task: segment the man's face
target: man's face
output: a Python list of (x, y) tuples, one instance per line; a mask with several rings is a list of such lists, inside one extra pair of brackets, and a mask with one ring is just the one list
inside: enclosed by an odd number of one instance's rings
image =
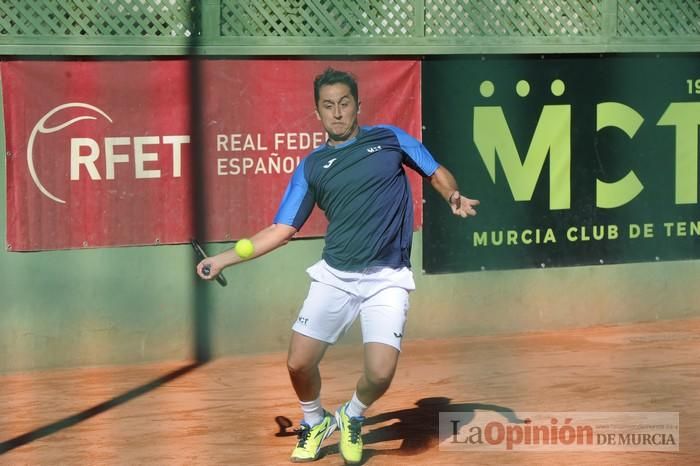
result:
[(358, 126), (357, 117), (359, 110), (359, 103), (355, 101), (348, 86), (341, 83), (322, 86), (319, 90), (319, 99), (317, 103), (316, 113), (317, 117), (322, 123), (329, 136), (331, 145), (348, 140), (355, 136), (358, 131)]

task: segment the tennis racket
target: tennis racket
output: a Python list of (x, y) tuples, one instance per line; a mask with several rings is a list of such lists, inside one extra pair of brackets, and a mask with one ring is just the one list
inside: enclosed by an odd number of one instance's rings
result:
[[(191, 239), (191, 244), (196, 254), (200, 261), (208, 257), (203, 249), (199, 243), (196, 239)], [(221, 272), (214, 278), (222, 287), (227, 285), (227, 281)], [(203, 275), (210, 275), (210, 265), (205, 265), (202, 270)]]

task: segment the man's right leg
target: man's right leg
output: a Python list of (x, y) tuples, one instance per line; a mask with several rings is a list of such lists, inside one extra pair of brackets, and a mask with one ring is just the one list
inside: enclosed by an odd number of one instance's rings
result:
[(304, 420), (298, 432), (298, 442), (291, 456), (291, 462), (305, 462), (317, 460), (323, 440), (332, 434), (336, 427), (335, 418), (323, 409), (320, 399), (321, 381), (319, 364), (328, 346), (326, 342), (320, 341), (293, 331), (289, 348), (287, 364), (292, 384), (304, 413)]
[(288, 368), (294, 390), (301, 401), (315, 400), (320, 395), (321, 380), (318, 366), (328, 346), (336, 341), (352, 323), (359, 312), (358, 305), (360, 301), (355, 299), (352, 295), (335, 287), (314, 280), (310, 286), (307, 297), (292, 328), (292, 334), (288, 354)]
[(310, 401), (314, 400), (320, 396), (321, 380), (319, 368), (319, 364), (324, 355), (329, 344), (325, 342), (303, 335), (293, 330), (289, 348), (287, 365), (293, 387), (300, 401)]
[(321, 442), (335, 430), (336, 424), (334, 417), (323, 409), (320, 398), (321, 380), (319, 364), (328, 346), (336, 341), (353, 322), (359, 311), (360, 299), (336, 287), (313, 280), (306, 299), (293, 326), (287, 363), (292, 385), (299, 399), (304, 416), (304, 420), (298, 432), (299, 438), (297, 446), (292, 454), (292, 461), (297, 462), (314, 460), (318, 458)]

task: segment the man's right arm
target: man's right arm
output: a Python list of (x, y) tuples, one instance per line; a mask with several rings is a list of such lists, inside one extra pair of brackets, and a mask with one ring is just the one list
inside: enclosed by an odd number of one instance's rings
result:
[[(245, 259), (240, 258), (233, 248), (219, 254), (203, 260), (197, 266), (197, 274), (204, 279), (212, 279), (226, 267), (261, 256), (278, 248), (288, 243), (307, 220), (314, 206), (315, 201), (310, 191), (305, 177), (304, 170), (306, 159), (304, 159), (296, 169), (287, 187), (277, 213), (271, 225), (259, 231), (249, 239), (253, 244), (253, 254)], [(210, 272), (207, 276), (201, 272), (205, 264), (210, 265)]]
[[(217, 255), (202, 260), (197, 266), (197, 272), (200, 277), (204, 279), (213, 279), (225, 268), (236, 264), (245, 260), (246, 261), (259, 257), (280, 247), (288, 243), (296, 233), (297, 229), (292, 226), (283, 224), (272, 224), (249, 238), (253, 245), (254, 252), (251, 256), (245, 259), (240, 258), (233, 248), (231, 248)], [(210, 267), (210, 271), (209, 275), (204, 275), (201, 270), (207, 263)]]

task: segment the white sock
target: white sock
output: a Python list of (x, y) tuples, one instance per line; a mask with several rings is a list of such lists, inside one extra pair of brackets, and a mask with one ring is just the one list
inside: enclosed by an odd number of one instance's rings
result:
[(318, 424), (323, 421), (324, 415), (324, 410), (322, 406), (320, 396), (316, 399), (308, 402), (300, 401), (300, 405), (304, 415), (304, 420), (308, 425), (312, 427)]
[(350, 417), (361, 417), (364, 413), (368, 407), (359, 400), (356, 392), (354, 392), (352, 398), (349, 402), (346, 409), (346, 414)]

